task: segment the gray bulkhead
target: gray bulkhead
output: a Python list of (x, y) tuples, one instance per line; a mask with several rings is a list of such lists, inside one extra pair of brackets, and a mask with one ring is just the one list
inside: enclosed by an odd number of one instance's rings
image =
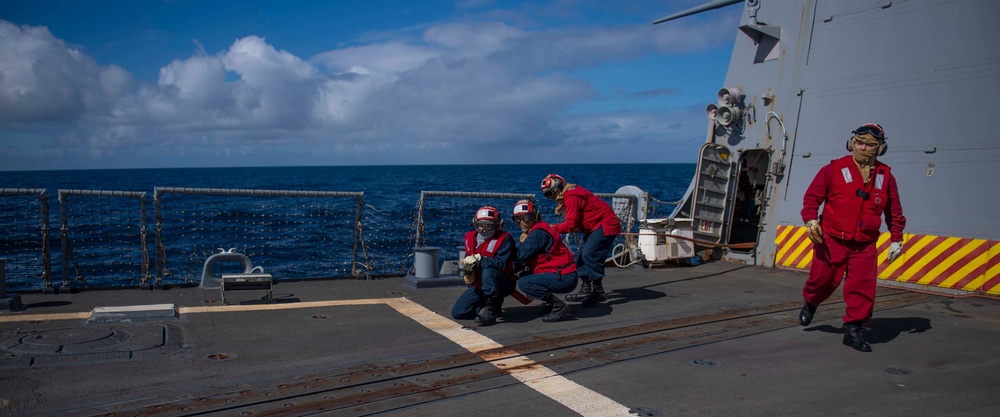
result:
[[(993, 101), (1000, 97), (1000, 29), (1000, 2), (989, 0), (906, 0), (900, 1), (844, 0), (795, 1), (751, 0), (745, 6), (725, 83), (719, 88), (739, 88), (744, 96), (740, 106), (744, 111), (741, 125), (715, 126), (714, 143), (727, 146), (735, 157), (722, 243), (744, 243), (752, 233), (746, 225), (747, 203), (761, 215), (752, 221), (760, 232), (755, 250), (728, 250), (727, 259), (769, 266), (774, 264), (776, 234), (778, 225), (801, 225), (802, 196), (818, 170), (832, 160), (847, 154), (846, 144), (853, 128), (868, 122), (880, 123), (887, 131), (888, 153), (879, 159), (891, 166), (898, 183), (907, 224), (906, 233), (981, 239), (1000, 240), (1000, 195), (992, 185), (1000, 178), (1000, 139), (992, 121), (1000, 118)], [(673, 216), (690, 217), (690, 207), (684, 203)], [(697, 177), (689, 192), (697, 194)], [(768, 179), (763, 193), (758, 180)], [(742, 221), (739, 200), (744, 199)]]

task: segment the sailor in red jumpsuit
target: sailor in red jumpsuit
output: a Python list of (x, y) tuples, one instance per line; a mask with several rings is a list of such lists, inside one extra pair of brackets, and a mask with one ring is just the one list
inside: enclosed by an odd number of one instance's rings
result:
[[(861, 352), (870, 352), (871, 348), (861, 335), (861, 325), (871, 319), (874, 306), (878, 265), (876, 245), (883, 215), (890, 235), (891, 242), (888, 257), (890, 263), (901, 255), (905, 221), (899, 199), (897, 185), (889, 167), (875, 159), (884, 154), (887, 146), (884, 131), (878, 124), (864, 124), (854, 131), (846, 146), (852, 154), (836, 160), (821, 168), (805, 193), (801, 215), (806, 224), (808, 235), (814, 241), (813, 258), (808, 279), (802, 292), (805, 302), (799, 316), (800, 325), (806, 326), (811, 322), (817, 306), (830, 297), (846, 275), (843, 291), (846, 306), (843, 343)], [(822, 216), (816, 216), (822, 203)]]
[(475, 229), (466, 233), (464, 239), (466, 258), (461, 261), (461, 273), (468, 287), (457, 299), (452, 309), (452, 317), (456, 319), (474, 319), (475, 324), (482, 326), (494, 325), (502, 314), (503, 299), (512, 294), (516, 287), (517, 278), (513, 271), (514, 262), (517, 258), (516, 245), (512, 236), (504, 230), (499, 211), (492, 206), (484, 206), (477, 210), (473, 223)]
[(543, 179), (541, 187), (544, 196), (557, 202), (556, 213), (565, 215), (564, 221), (550, 226), (558, 234), (573, 233), (583, 233), (582, 246), (576, 259), (581, 286), (578, 292), (566, 295), (566, 301), (579, 301), (583, 307), (594, 307), (607, 300), (602, 281), (605, 275), (604, 265), (617, 236), (621, 231), (620, 221), (610, 206), (587, 189), (568, 182), (559, 175), (551, 174)]
[(521, 200), (516, 203), (513, 212), (513, 220), (522, 228), (521, 243), (515, 264), (515, 270), (525, 271), (519, 279), (518, 284), (522, 292), (545, 303), (542, 321), (547, 322), (556, 322), (564, 319), (570, 312), (570, 307), (553, 294), (573, 292), (577, 284), (577, 268), (572, 251), (562, 242), (561, 237), (550, 225), (542, 220), (541, 215), (533, 201)]

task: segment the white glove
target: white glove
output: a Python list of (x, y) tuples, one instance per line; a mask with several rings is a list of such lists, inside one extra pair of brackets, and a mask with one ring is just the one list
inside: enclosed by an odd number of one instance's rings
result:
[(902, 253), (902, 242), (892, 242), (888, 250), (888, 262), (890, 263), (899, 257)]
[(481, 262), (481, 255), (479, 254), (473, 254), (475, 255), (470, 255), (464, 258), (463, 263), (466, 267), (473, 267)]

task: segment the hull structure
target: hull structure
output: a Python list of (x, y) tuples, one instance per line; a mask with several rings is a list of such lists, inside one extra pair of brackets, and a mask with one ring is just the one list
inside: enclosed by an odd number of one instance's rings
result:
[[(1000, 219), (993, 214), (1000, 205), (1000, 196), (990, 186), (1000, 172), (1000, 139), (981, 106), (1000, 93), (1000, 50), (992, 40), (1000, 37), (1000, 29), (990, 20), (1000, 14), (1000, 3), (985, 0), (833, 1), (787, 1), (747, 0), (726, 78), (715, 100), (706, 111), (710, 119), (705, 147), (731, 153), (729, 173), (722, 194), (700, 192), (718, 171), (702, 163), (686, 198), (671, 217), (693, 219), (696, 236), (724, 246), (756, 241), (754, 250), (726, 250), (727, 260), (781, 268), (808, 269), (813, 253), (800, 216), (803, 194), (820, 167), (846, 154), (846, 143), (852, 129), (865, 123), (877, 122), (886, 128), (888, 152), (879, 159), (894, 168), (906, 221), (903, 258), (892, 264), (887, 263), (888, 234), (885, 230), (879, 241), (879, 278), (886, 284), (956, 293), (1000, 294)], [(710, 201), (721, 201), (713, 211), (706, 208)]]

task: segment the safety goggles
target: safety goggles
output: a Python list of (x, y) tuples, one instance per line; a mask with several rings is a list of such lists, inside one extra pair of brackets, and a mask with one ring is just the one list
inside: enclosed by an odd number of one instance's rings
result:
[(532, 218), (531, 213), (519, 213), (521, 214), (516, 214), (512, 216), (512, 220), (518, 223), (523, 222), (521, 221), (526, 221)]
[(482, 222), (476, 222), (475, 225), (476, 229), (483, 232), (487, 232), (496, 230), (496, 224), (491, 222), (490, 223)]
[(861, 135), (870, 134), (878, 140), (880, 141), (885, 140), (885, 135), (883, 130), (880, 126), (876, 124), (870, 123), (871, 124), (866, 124), (853, 131), (852, 133), (859, 136)]

